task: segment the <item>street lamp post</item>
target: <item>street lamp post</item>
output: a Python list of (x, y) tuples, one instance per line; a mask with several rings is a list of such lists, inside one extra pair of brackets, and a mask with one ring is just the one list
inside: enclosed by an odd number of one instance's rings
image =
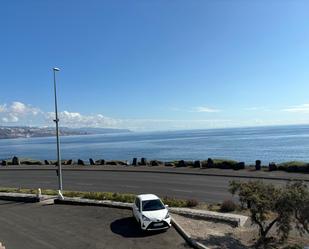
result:
[(59, 130), (59, 124), (58, 126), (59, 120), (58, 116), (57, 101), (57, 97), (56, 78), (56, 72), (60, 71), (60, 69), (58, 68), (53, 68), (54, 80), (54, 92), (55, 110), (55, 118), (54, 122), (56, 123), (56, 130), (57, 148), (57, 156), (58, 174), (58, 182), (59, 186), (58, 189), (60, 197), (62, 197), (61, 191), (63, 190), (62, 181), (62, 169), (61, 162), (60, 149)]

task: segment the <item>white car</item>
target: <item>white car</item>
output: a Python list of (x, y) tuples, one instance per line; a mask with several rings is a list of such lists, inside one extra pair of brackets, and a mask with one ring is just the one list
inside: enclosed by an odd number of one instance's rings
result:
[(137, 196), (133, 205), (133, 215), (139, 224), (142, 230), (156, 230), (167, 229), (171, 227), (171, 218), (167, 208), (168, 206), (163, 204), (159, 197), (155, 195), (151, 194), (143, 194)]

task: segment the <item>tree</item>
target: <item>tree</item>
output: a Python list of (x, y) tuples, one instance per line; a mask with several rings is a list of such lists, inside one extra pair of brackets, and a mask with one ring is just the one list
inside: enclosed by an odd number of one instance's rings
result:
[(242, 207), (246, 207), (250, 210), (250, 214), (252, 223), (257, 224), (259, 228), (259, 239), (257, 243), (257, 247), (262, 247), (266, 248), (271, 239), (267, 236), (272, 227), (276, 224), (278, 236), (282, 242), (286, 240), (293, 226), (302, 234), (309, 231), (309, 192), (307, 186), (302, 181), (293, 182), (289, 182), (284, 186), (276, 186), (260, 181), (250, 181), (246, 182), (232, 181), (230, 183), (230, 191), (233, 195), (238, 194)]

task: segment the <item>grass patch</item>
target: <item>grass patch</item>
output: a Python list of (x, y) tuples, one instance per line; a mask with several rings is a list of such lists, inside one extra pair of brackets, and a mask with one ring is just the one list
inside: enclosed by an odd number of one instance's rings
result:
[(219, 203), (215, 203), (207, 205), (207, 210), (216, 212), (220, 212), (221, 208), (221, 204)]
[[(63, 191), (63, 195), (66, 197), (78, 197), (87, 199), (98, 200), (107, 200), (120, 202), (133, 203), (136, 195), (132, 194), (123, 193), (103, 192), (91, 192), (71, 191)], [(193, 199), (187, 200), (179, 199), (168, 197), (163, 197), (162, 200), (165, 204), (171, 207), (194, 207), (198, 205), (198, 201)], [(37, 194), (37, 190), (35, 189), (8, 188), (0, 188), (0, 192), (5, 193), (14, 193), (33, 194)], [(42, 189), (41, 192), (44, 195), (58, 195), (57, 190), (46, 189)]]
[(278, 170), (281, 170), (291, 172), (309, 172), (309, 164), (305, 162), (299, 161), (288, 161), (290, 162), (285, 162), (278, 165)]
[(232, 164), (236, 164), (237, 162), (237, 161), (229, 159), (213, 159), (213, 161), (215, 165), (218, 164), (218, 165), (221, 164), (225, 163)]
[(208, 160), (203, 160), (202, 163), (203, 168), (211, 168), (228, 169), (234, 169), (238, 162), (234, 160), (226, 159), (213, 159), (209, 158)]

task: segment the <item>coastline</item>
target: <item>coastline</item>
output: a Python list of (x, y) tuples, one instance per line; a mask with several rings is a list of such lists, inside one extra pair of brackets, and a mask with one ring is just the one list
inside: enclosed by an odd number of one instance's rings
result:
[[(186, 167), (180, 168), (176, 167), (156, 166), (142, 166), (108, 165), (76, 165), (63, 165), (63, 171), (79, 171), (83, 172), (92, 171), (121, 172), (125, 172), (157, 174), (165, 174), (188, 175), (195, 175), (217, 177), (236, 178), (240, 179), (241, 178), (258, 179), (263, 180), (263, 179), (283, 181), (294, 180), (300, 180), (304, 181), (309, 182), (309, 173), (300, 173), (281, 171), (268, 171), (267, 167), (257, 172), (253, 167), (248, 167), (242, 170), (225, 169), (213, 168), (206, 168), (202, 169), (200, 168)], [(56, 171), (57, 167), (54, 165), (22, 165), (18, 166), (14, 165), (0, 167), (0, 172), (3, 171)]]

